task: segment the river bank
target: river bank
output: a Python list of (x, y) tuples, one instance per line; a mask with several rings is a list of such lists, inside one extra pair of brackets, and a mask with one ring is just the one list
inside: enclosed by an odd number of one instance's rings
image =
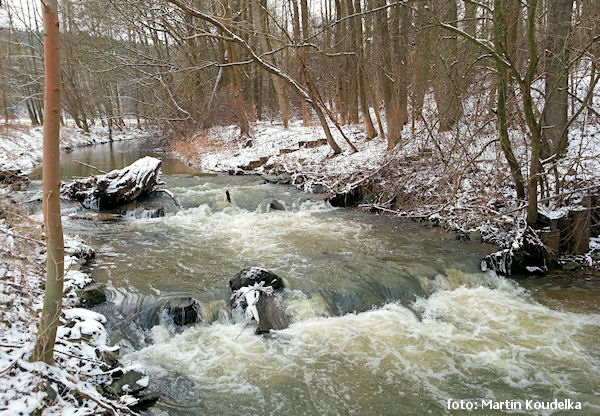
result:
[[(0, 197), (0, 249), (2, 253), (0, 264), (0, 377), (0, 412), (7, 415), (28, 414), (48, 415), (89, 413), (94, 414), (129, 414), (131, 410), (156, 400), (156, 396), (139, 394), (149, 384), (143, 368), (121, 366), (119, 362), (119, 349), (109, 346), (109, 337), (104, 325), (107, 317), (87, 309), (104, 298), (103, 290), (93, 284), (88, 265), (95, 255), (95, 251), (77, 238), (65, 238), (65, 270), (63, 312), (58, 329), (55, 350), (56, 366), (48, 366), (42, 362), (29, 363), (43, 301), (45, 253), (41, 224), (27, 217), (25, 213), (5, 197)], [(128, 382), (131, 386), (123, 387)]]
[[(388, 150), (386, 142), (381, 136), (368, 141), (360, 124), (343, 126), (344, 133), (359, 150), (354, 153), (336, 131), (335, 137), (344, 151), (336, 156), (327, 145), (318, 126), (304, 126), (297, 120), (287, 130), (270, 122), (255, 122), (251, 138), (239, 138), (237, 126), (220, 127), (171, 141), (171, 150), (189, 164), (205, 171), (233, 174), (259, 174), (268, 182), (290, 184), (305, 192), (326, 193), (333, 206), (355, 206), (404, 218), (435, 224), (458, 233), (460, 239), (472, 238), (499, 246), (499, 262), (494, 258), (486, 259), (486, 266), (500, 272), (511, 274), (506, 255), (516, 245), (523, 246), (524, 237), (532, 231), (525, 224), (526, 204), (518, 199), (505, 161), (500, 152), (495, 130), (490, 127), (474, 132), (462, 124), (457, 132), (436, 133), (437, 140), (423, 123), (405, 127), (403, 135), (406, 139), (393, 150)], [(598, 205), (600, 197), (600, 128), (592, 123), (571, 131), (571, 143), (567, 156), (558, 163), (557, 172), (567, 172), (564, 195), (544, 201), (540, 206), (540, 214), (550, 230), (559, 219), (581, 210), (589, 212), (591, 227), (579, 250), (563, 249), (563, 245), (574, 245), (571, 241), (561, 241), (553, 254), (554, 245), (528, 264), (513, 267), (516, 273), (538, 272), (548, 268), (537, 263), (551, 263), (556, 267), (576, 268), (580, 266), (600, 269), (600, 250)], [(526, 142), (512, 131), (515, 152), (518, 156), (527, 152)], [(458, 145), (455, 134), (466, 136), (469, 146)], [(591, 195), (591, 204), (584, 201)], [(536, 234), (545, 244), (544, 236)]]
[[(122, 366), (119, 361), (119, 348), (109, 346), (109, 336), (104, 324), (107, 320), (105, 316), (87, 309), (105, 299), (104, 289), (96, 284), (90, 276), (89, 262), (95, 257), (95, 251), (75, 236), (65, 236), (65, 271), (63, 312), (57, 333), (55, 352), (56, 366), (28, 362), (32, 352), (44, 295), (45, 247), (40, 219), (30, 217), (24, 209), (12, 201), (11, 196), (16, 189), (20, 189), (22, 181), (28, 182), (26, 175), (40, 162), (42, 151), (41, 127), (30, 128), (18, 125), (4, 126), (0, 127), (0, 171), (5, 182), (0, 187), (0, 309), (0, 386), (0, 411), (4, 414), (87, 414), (129, 414), (134, 409), (145, 408), (158, 398), (156, 393), (142, 392), (149, 384), (143, 368)], [(61, 148), (65, 153), (77, 147), (139, 138), (149, 134), (145, 131), (126, 129), (116, 132), (110, 139), (106, 130), (92, 127), (90, 135), (69, 127), (63, 130)]]

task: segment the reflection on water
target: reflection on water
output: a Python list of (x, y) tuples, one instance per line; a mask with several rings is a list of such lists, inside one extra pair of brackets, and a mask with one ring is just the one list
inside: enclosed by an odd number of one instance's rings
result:
[[(460, 243), (444, 231), (350, 210), (334, 209), (316, 196), (303, 194), (287, 187), (265, 184), (260, 178), (199, 175), (175, 160), (163, 158), (164, 181), (180, 200), (184, 209), (163, 218), (96, 221), (65, 217), (65, 228), (98, 248), (98, 263), (93, 273), (96, 279), (112, 284), (112, 300), (99, 308), (108, 315), (113, 341), (120, 344), (128, 362), (144, 364), (151, 372), (154, 386), (168, 397), (161, 408), (174, 415), (274, 414), (279, 415), (399, 415), (448, 414), (443, 404), (449, 399), (571, 399), (585, 403), (580, 415), (600, 414), (600, 317), (597, 313), (598, 285), (594, 278), (583, 284), (550, 276), (538, 281), (524, 280), (523, 286), (490, 273), (478, 272), (479, 259), (492, 248), (473, 242)], [(229, 277), (246, 266), (263, 266), (283, 277), (289, 289), (285, 306), (294, 319), (292, 325), (267, 337), (255, 336), (252, 329), (232, 322), (227, 306)], [(67, 176), (90, 174), (89, 169), (72, 163), (75, 159), (105, 170), (122, 167), (153, 150), (120, 143), (107, 152), (107, 146), (76, 151), (63, 158), (63, 174)], [(149, 314), (163, 298), (189, 295), (202, 302), (204, 322), (179, 332)], [(270, 210), (271, 201), (277, 200), (286, 210)], [(226, 201), (225, 190), (231, 193), (232, 203)]]
[[(154, 156), (163, 159), (163, 171), (173, 174), (194, 174), (198, 172), (176, 158), (164, 158), (161, 139), (150, 138), (146, 140), (140, 140), (122, 141), (99, 145), (76, 148), (71, 152), (60, 152), (62, 177), (66, 179), (98, 174), (98, 171), (75, 162), (81, 162), (107, 172), (114, 169), (120, 169), (134, 162), (144, 156)], [(30, 178), (34, 180), (41, 180), (41, 167), (32, 172)]]

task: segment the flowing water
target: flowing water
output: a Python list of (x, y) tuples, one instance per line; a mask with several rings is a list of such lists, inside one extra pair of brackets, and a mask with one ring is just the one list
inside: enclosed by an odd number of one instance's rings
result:
[[(98, 309), (107, 315), (112, 341), (120, 345), (126, 362), (145, 366), (151, 374), (151, 388), (163, 392), (164, 401), (153, 411), (177, 415), (385, 415), (504, 414), (499, 411), (447, 410), (447, 400), (570, 400), (582, 402), (583, 410), (555, 414), (600, 415), (600, 353), (599, 276), (550, 276), (538, 281), (529, 278), (521, 284), (478, 270), (479, 259), (494, 248), (473, 242), (459, 242), (442, 230), (357, 211), (331, 208), (320, 195), (306, 195), (284, 186), (265, 184), (260, 178), (201, 174), (162, 154), (165, 186), (178, 196), (184, 208), (161, 218), (123, 218), (100, 222), (80, 215), (65, 216), (65, 230), (83, 238), (99, 252), (93, 277), (110, 285), (110, 300)], [(284, 306), (294, 319), (291, 327), (263, 336), (254, 335), (254, 328), (233, 321), (228, 306), (228, 278), (247, 266), (262, 266), (282, 276), (287, 286)], [(94, 173), (72, 161), (87, 162), (104, 170), (122, 167), (153, 150), (130, 142), (74, 151), (63, 158), (64, 177)], [(157, 309), (166, 298), (190, 296), (201, 301), (203, 322), (178, 331)], [(513, 414), (551, 414), (550, 410), (514, 410)], [(269, 209), (274, 200), (286, 207), (284, 211)], [(232, 203), (226, 201), (225, 190), (231, 193)]]

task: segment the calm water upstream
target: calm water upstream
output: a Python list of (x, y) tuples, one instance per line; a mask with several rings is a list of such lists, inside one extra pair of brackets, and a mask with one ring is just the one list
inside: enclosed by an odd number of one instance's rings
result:
[[(157, 219), (124, 218), (113, 222), (65, 217), (65, 230), (82, 237), (99, 252), (93, 278), (110, 284), (110, 301), (98, 309), (108, 316), (112, 342), (119, 344), (126, 363), (145, 365), (151, 375), (151, 388), (162, 391), (166, 400), (154, 411), (174, 415), (481, 415), (504, 414), (498, 411), (448, 411), (445, 404), (448, 399), (540, 400), (569, 399), (583, 403), (582, 411), (554, 413), (569, 415), (600, 415), (600, 353), (599, 276), (591, 275), (584, 279), (553, 275), (538, 281), (526, 280), (520, 283), (478, 271), (479, 259), (494, 248), (473, 242), (460, 243), (445, 231), (352, 210), (332, 209), (320, 196), (303, 194), (284, 186), (264, 184), (260, 178), (200, 174), (163, 155), (164, 182), (182, 202), (183, 210)], [(285, 306), (295, 320), (290, 327), (267, 336), (254, 335), (254, 329), (232, 321), (227, 305), (229, 297), (228, 278), (247, 266), (264, 266), (283, 277), (288, 287)], [(77, 159), (105, 170), (120, 168), (153, 151), (148, 144), (122, 143), (78, 150), (63, 156), (64, 177), (91, 174), (90, 170), (72, 162)], [(156, 314), (156, 306), (168, 298), (192, 296), (202, 302), (204, 322), (179, 331)], [(286, 211), (271, 211), (267, 208), (274, 198), (286, 207)], [(522, 411), (513, 414), (546, 414), (550, 411)], [(232, 203), (226, 202), (225, 189), (230, 191)]]

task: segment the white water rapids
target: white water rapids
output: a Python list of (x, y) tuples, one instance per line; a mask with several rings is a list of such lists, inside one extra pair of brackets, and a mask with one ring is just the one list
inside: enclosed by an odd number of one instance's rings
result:
[[(479, 258), (491, 249), (475, 242), (458, 242), (444, 231), (355, 211), (334, 209), (317, 196), (304, 195), (286, 187), (266, 184), (257, 178), (196, 175), (169, 160), (164, 168), (166, 186), (181, 200), (184, 210), (157, 219), (128, 219), (100, 222), (66, 217), (66, 229), (87, 239), (99, 252), (94, 277), (111, 285), (111, 301), (100, 308), (108, 316), (112, 339), (120, 345), (128, 363), (144, 365), (150, 372), (151, 388), (161, 390), (165, 399), (153, 414), (192, 415), (429, 415), (552, 414), (550, 410), (528, 411), (448, 411), (447, 399), (481, 400), (569, 399), (583, 403), (582, 411), (553, 414), (600, 415), (600, 316), (586, 308), (564, 308), (506, 278), (478, 271)], [(291, 327), (265, 336), (254, 335), (254, 328), (233, 322), (226, 303), (229, 298), (228, 279), (244, 267), (261, 266), (281, 275), (289, 289), (284, 306), (294, 318)], [(143, 326), (143, 311), (163, 298), (191, 296), (202, 302), (203, 322), (180, 331), (162, 321)], [(146, 153), (128, 150), (105, 153), (95, 150), (75, 151), (72, 157), (108, 171)], [(274, 199), (285, 206), (285, 212), (268, 208)], [(232, 205), (226, 201), (225, 190), (230, 190)]]

